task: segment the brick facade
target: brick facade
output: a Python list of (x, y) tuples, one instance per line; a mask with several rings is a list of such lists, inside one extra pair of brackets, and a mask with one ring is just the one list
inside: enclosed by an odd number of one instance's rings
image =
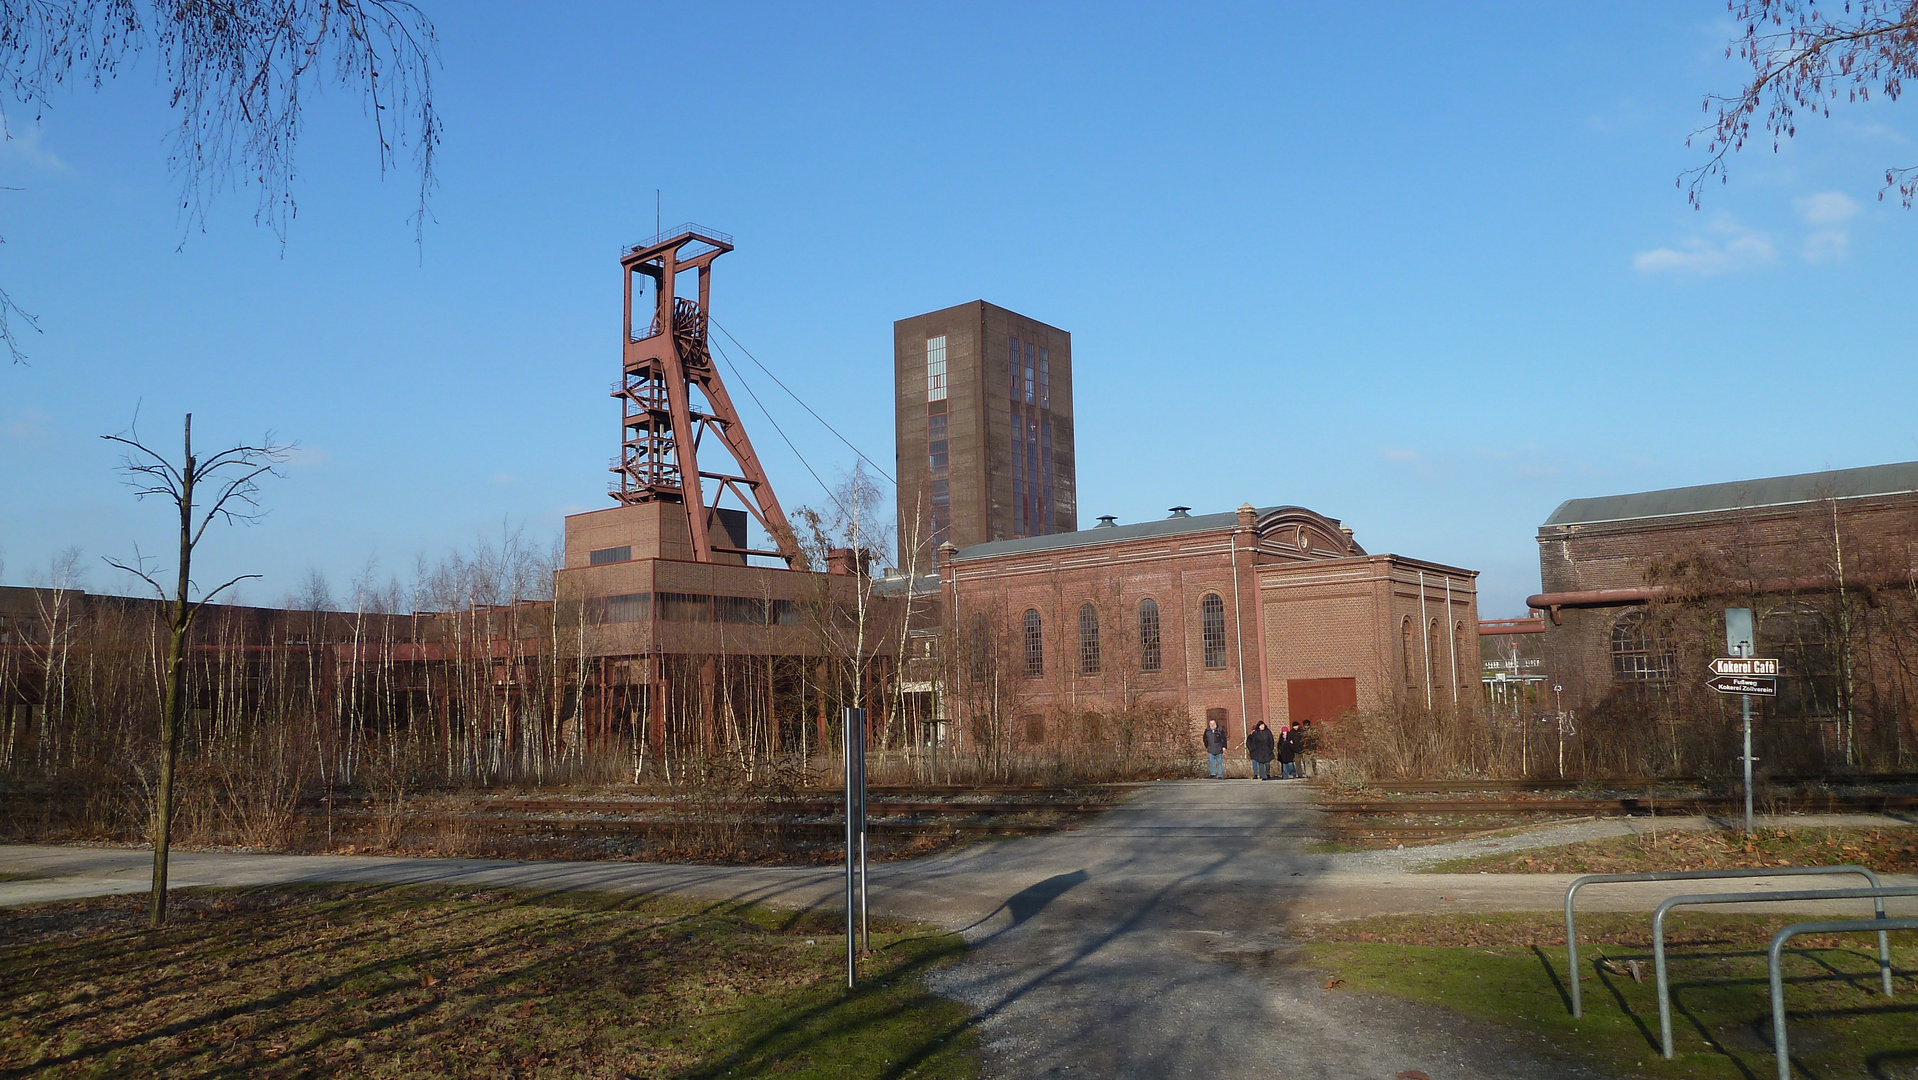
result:
[[(1754, 606), (1761, 621), (1760, 650), (1767, 648), (1762, 623), (1768, 615), (1837, 589), (1841, 554), (1855, 587), (1872, 588), (1911, 574), (1918, 537), (1918, 462), (1568, 502), (1538, 529), (1542, 591), (1527, 602), (1547, 615), (1540, 656), (1565, 709), (1589, 709), (1622, 685), (1670, 680), (1624, 678), (1615, 659), (1614, 630), (1657, 604), (1681, 601), (1702, 608)], [(1717, 581), (1672, 586), (1647, 577), (1655, 565), (1701, 560), (1717, 567)], [(1688, 669), (1671, 677), (1701, 684), (1706, 673)]]
[[(1074, 531), (1077, 523), (1071, 335), (1066, 331), (980, 300), (895, 322), (895, 423), (900, 566), (930, 573), (935, 548), (945, 539), (961, 547), (1018, 537)], [(1032, 401), (1026, 401), (1025, 371), (1018, 372), (1021, 391), (1015, 398), (1009, 344), (1015, 340), (1032, 353)], [(928, 386), (928, 341), (944, 340), (944, 396), (933, 400)], [(935, 477), (929, 454), (929, 426), (945, 424), (944, 476)], [(936, 536), (933, 507), (937, 480), (945, 480), (950, 517), (945, 536)], [(1025, 461), (1014, 462), (1014, 449), (1029, 422), (1035, 475), (1027, 478)], [(1028, 480), (1050, 499), (1019, 512), (1014, 496)]]
[[(1038, 614), (1043, 644), (1042, 671), (1023, 678), (1020, 711), (1045, 716), (1120, 709), (1137, 700), (1155, 700), (1183, 707), (1199, 728), (1208, 714), (1223, 715), (1236, 746), (1258, 717), (1275, 726), (1292, 721), (1294, 701), (1326, 720), (1325, 701), (1350, 703), (1337, 711), (1374, 708), (1408, 692), (1437, 705), (1474, 707), (1478, 699), (1475, 572), (1391, 555), (1367, 555), (1337, 521), (1296, 506), (1256, 510), (1247, 504), (1236, 512), (1082, 531), (1064, 536), (945, 550), (940, 561), (941, 592), (948, 625), (962, 626), (983, 612), (1020, 636), (1029, 612)], [(1139, 611), (1148, 598), (1158, 606), (1159, 670), (1149, 670)], [(1096, 616), (1100, 650), (1095, 670), (1082, 649), (1081, 616)], [(1215, 639), (1208, 650), (1206, 627), (1207, 598), (1216, 598)], [(1407, 626), (1415, 653), (1404, 654)]]

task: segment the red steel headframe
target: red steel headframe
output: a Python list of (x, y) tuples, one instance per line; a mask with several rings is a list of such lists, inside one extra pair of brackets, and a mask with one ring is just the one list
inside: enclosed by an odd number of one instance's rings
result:
[[(733, 248), (731, 236), (688, 223), (627, 249), (621, 259), (624, 295), (623, 375), (612, 395), (622, 401), (622, 451), (612, 470), (618, 478), (611, 497), (625, 505), (659, 501), (684, 506), (696, 561), (712, 562), (714, 552), (782, 558), (794, 570), (805, 563), (771, 486), (713, 362), (707, 340), (711, 262)], [(773, 539), (778, 551), (762, 551), (715, 544), (712, 537), (713, 511), (730, 490)], [(700, 436), (710, 429), (736, 461), (738, 474), (700, 470), (697, 457)], [(635, 322), (633, 275), (643, 274), (654, 283), (655, 311)], [(697, 272), (697, 300), (676, 295), (679, 274)], [(712, 505), (705, 502), (702, 480), (717, 482)], [(704, 398), (706, 411), (695, 411), (690, 394), (695, 387)]]

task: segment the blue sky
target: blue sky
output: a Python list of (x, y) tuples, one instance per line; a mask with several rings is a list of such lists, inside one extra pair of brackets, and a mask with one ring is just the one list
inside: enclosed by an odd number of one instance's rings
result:
[[(210, 536), (198, 578), (259, 571), (245, 598), (275, 601), (318, 567), (339, 591), (373, 559), (382, 577), (515, 525), (544, 542), (567, 512), (602, 506), (617, 434), (618, 247), (653, 232), (655, 188), (667, 222), (700, 221), (739, 237), (716, 274), (714, 317), (867, 454), (891, 467), (891, 321), (980, 297), (1073, 332), (1081, 521), (1293, 502), (1345, 520), (1365, 546), (1480, 569), (1483, 616), (1515, 615), (1538, 585), (1535, 528), (1564, 498), (1916, 459), (1913, 281), (1918, 215), (1876, 198), (1885, 167), (1918, 163), (1918, 114), (1899, 104), (1841, 107), (1781, 149), (1748, 149), (1694, 211), (1673, 181), (1703, 153), (1684, 144), (1706, 92), (1735, 86), (1721, 3), (1143, 7), (963, 4), (870, 7), (562, 5), (428, 3), (442, 40), (443, 173), (422, 248), (414, 246), (409, 178), (381, 175), (358, 99), (338, 91), (312, 99), (286, 244), (254, 223), (250, 188), (222, 197), (202, 231), (184, 231), (164, 156), (171, 117), (150, 69), (56, 98), (39, 125), (14, 106), (0, 168), (0, 281), (41, 321), (29, 364), (0, 370), (0, 582), (33, 583), (69, 544), (84, 549), (92, 589), (127, 588), (98, 558), (166, 547), (166, 512), (133, 502), (99, 436), (128, 426), (171, 446), (189, 409), (202, 446), (272, 431), (303, 449), (264, 493), (265, 521)], [(752, 370), (747, 379), (827, 480), (851, 467), (851, 452)], [(783, 503), (824, 505), (819, 485), (734, 387)]]

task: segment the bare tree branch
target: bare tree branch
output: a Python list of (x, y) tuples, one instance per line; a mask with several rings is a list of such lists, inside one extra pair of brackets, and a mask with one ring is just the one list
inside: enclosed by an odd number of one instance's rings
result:
[[(1865, 102), (1875, 93), (1895, 101), (1906, 78), (1918, 77), (1918, 0), (1849, 0), (1834, 20), (1813, 0), (1728, 0), (1727, 7), (1743, 32), (1725, 52), (1751, 64), (1751, 77), (1736, 94), (1706, 96), (1703, 108), (1718, 110), (1715, 121), (1694, 131), (1687, 141), (1706, 140), (1707, 160), (1699, 166), (1681, 173), (1678, 180), (1692, 206), (1700, 205), (1702, 185), (1715, 175), (1723, 183), (1727, 175), (1726, 158), (1750, 142), (1753, 122), (1763, 110), (1760, 130), (1770, 134), (1774, 151), (1796, 133), (1797, 111), (1806, 108), (1828, 118), (1833, 101)], [(1907, 209), (1918, 195), (1918, 166), (1888, 167), (1879, 198), (1895, 189)]]
[[(298, 209), (291, 190), (305, 95), (333, 84), (359, 92), (363, 111), (373, 122), (381, 176), (396, 168), (401, 149), (409, 150), (419, 185), (413, 220), (416, 244), (422, 242), (430, 197), (437, 184), (437, 152), (443, 128), (433, 98), (433, 74), (440, 61), (434, 26), (419, 8), (406, 0), (0, 0), (0, 123), (6, 95), (40, 115), (54, 89), (66, 84), (99, 87), (151, 53), (178, 118), (167, 159), (180, 185), (179, 209), (185, 234), (204, 227), (207, 210), (222, 190), (258, 185), (255, 221), (270, 228), (283, 244)], [(24, 360), (7, 317), (16, 314), (31, 328), (34, 320), (0, 290), (0, 337), (17, 363)]]

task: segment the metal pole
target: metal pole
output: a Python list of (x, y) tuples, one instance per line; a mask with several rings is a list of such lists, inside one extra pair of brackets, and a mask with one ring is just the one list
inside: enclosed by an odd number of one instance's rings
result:
[(856, 824), (855, 787), (856, 779), (853, 758), (851, 715), (855, 710), (847, 709), (847, 726), (842, 733), (842, 756), (844, 781), (846, 876), (845, 884), (846, 912), (845, 918), (847, 983), (849, 989), (856, 988), (855, 879), (855, 834)]
[(858, 878), (860, 934), (864, 950), (869, 953), (871, 949), (868, 915), (868, 885), (867, 862), (868, 837), (867, 806), (865, 709), (855, 710), (858, 736), (855, 746), (858, 782), (857, 793), (858, 819)]
[(1743, 737), (1744, 804), (1744, 833), (1746, 837), (1752, 836), (1753, 802), (1753, 772), (1751, 706), (1751, 695), (1742, 693)]
[[(1744, 835), (1749, 838), (1752, 834), (1753, 800), (1753, 766), (1751, 736), (1751, 695), (1741, 694), (1741, 710), (1743, 726), (1743, 763), (1745, 804), (1744, 825)], [(1753, 645), (1746, 645), (1738, 650), (1741, 656), (1748, 657), (1753, 653)]]

